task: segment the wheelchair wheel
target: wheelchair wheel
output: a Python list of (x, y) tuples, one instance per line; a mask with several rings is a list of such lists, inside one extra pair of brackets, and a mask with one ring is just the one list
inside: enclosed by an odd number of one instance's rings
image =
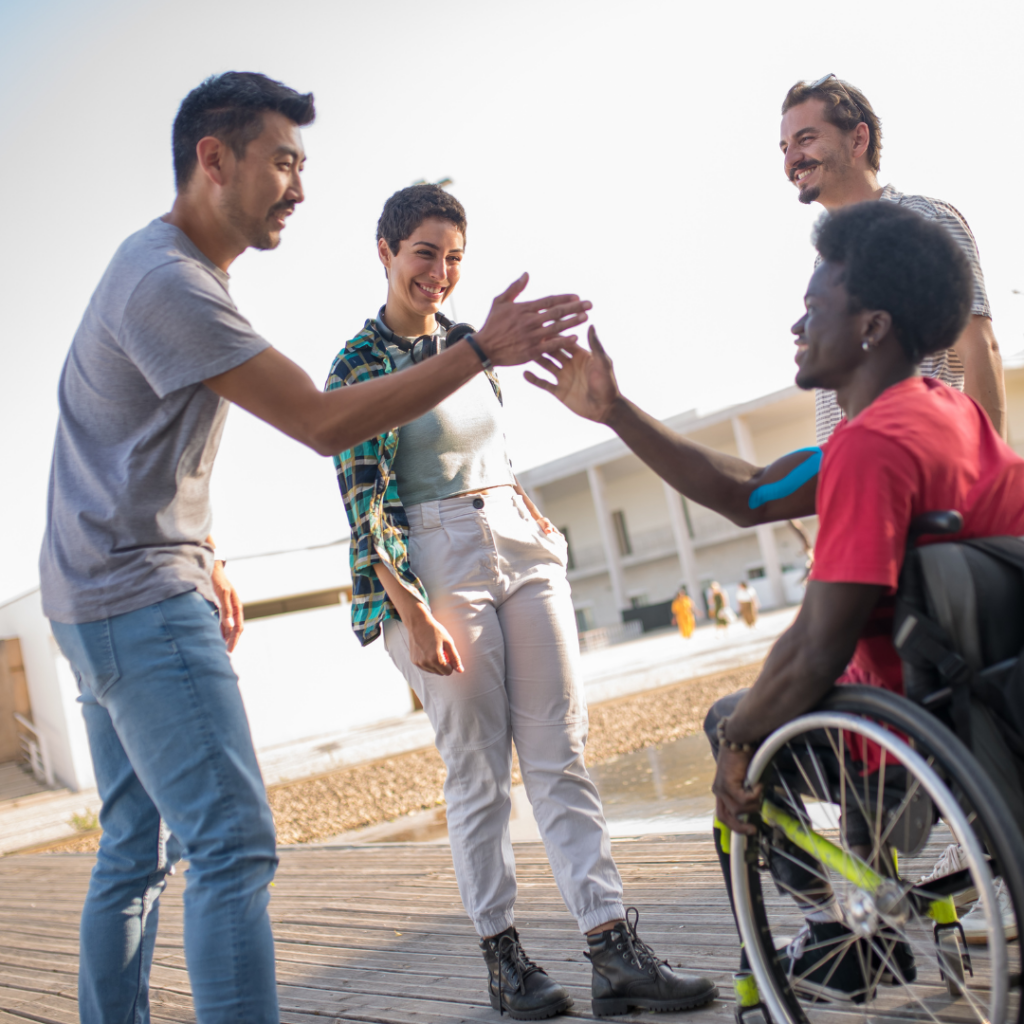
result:
[[(732, 834), (731, 871), (737, 919), (761, 999), (776, 1024), (798, 1024), (830, 1018), (839, 1009), (873, 1018), (918, 1019), (952, 1024), (1021, 1022), (1020, 941), (1008, 941), (1002, 907), (1019, 920), (1024, 901), (1024, 844), (998, 795), (965, 746), (933, 716), (900, 697), (869, 687), (841, 687), (816, 711), (784, 726), (763, 742), (751, 762), (749, 779), (766, 787), (756, 838)], [(956, 903), (976, 890), (982, 902), (969, 916), (980, 921), (981, 941), (969, 946)], [(954, 869), (922, 882), (946, 845), (957, 843), (962, 853)]]

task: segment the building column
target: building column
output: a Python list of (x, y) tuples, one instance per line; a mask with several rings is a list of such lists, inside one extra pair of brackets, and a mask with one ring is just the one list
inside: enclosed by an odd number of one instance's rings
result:
[(605, 497), (603, 475), (599, 466), (592, 466), (587, 468), (588, 483), (597, 518), (615, 602), (619, 613), (627, 607), (623, 574), (618, 551), (618, 544), (612, 524), (611, 516)]
[[(776, 606), (781, 607), (785, 605), (785, 594), (780, 560), (774, 532), (774, 524), (760, 524), (755, 527), (761, 555)], [(731, 421), (735, 441), (740, 458), (756, 466), (758, 462), (749, 426), (743, 416), (734, 416)]]
[(683, 505), (684, 497), (663, 479), (662, 484), (668, 510), (675, 544), (680, 564), (682, 579), (694, 604), (694, 613), (699, 618), (704, 618), (704, 609), (700, 591), (700, 585), (696, 570), (695, 554)]

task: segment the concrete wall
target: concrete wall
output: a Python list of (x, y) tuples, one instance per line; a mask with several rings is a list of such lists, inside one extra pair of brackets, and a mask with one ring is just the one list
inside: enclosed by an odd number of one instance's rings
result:
[[(326, 743), (351, 730), (404, 716), (412, 710), (412, 697), (403, 677), (392, 664), (381, 639), (362, 649), (349, 626), (349, 606), (344, 604), (258, 619), (249, 623), (232, 657), (257, 752), (323, 737)], [(78, 697), (78, 690), (70, 665), (60, 653), (41, 608), (38, 590), (0, 607), (0, 639), (16, 638), (20, 641), (34, 724), (43, 738), (56, 783), (76, 791), (96, 786)]]
[(33, 722), (41, 737), (56, 782), (73, 790), (92, 788), (95, 784), (80, 706), (77, 702), (78, 688), (69, 664), (60, 652), (51, 633), (48, 620), (43, 616), (39, 591), (35, 590), (0, 606), (0, 639), (16, 638), (20, 641)]
[(402, 716), (413, 710), (409, 687), (388, 656), (381, 638), (362, 649), (349, 626), (349, 606), (344, 604), (259, 619), (248, 624), (232, 657), (257, 751), (319, 736), (334, 735), (384, 720)]

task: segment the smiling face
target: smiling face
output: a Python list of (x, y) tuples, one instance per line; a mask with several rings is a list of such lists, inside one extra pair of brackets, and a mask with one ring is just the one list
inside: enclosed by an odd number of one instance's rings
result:
[(431, 216), (424, 220), (409, 237), (399, 242), (398, 253), (392, 253), (385, 239), (378, 241), (378, 254), (388, 273), (388, 299), (389, 327), (399, 330), (391, 321), (392, 317), (399, 323), (428, 320), (437, 313), (458, 282), (464, 250), (463, 234), (452, 222)]
[(825, 120), (823, 100), (811, 99), (789, 109), (783, 117), (780, 136), (780, 147), (784, 157), (784, 170), (787, 177), (797, 188), (800, 202), (807, 204), (820, 200), (825, 206), (838, 197), (845, 182), (856, 170), (854, 152), (858, 139), (857, 132), (845, 133)]
[(243, 159), (237, 159), (229, 147), (225, 147), (224, 162), (225, 181), (220, 200), (222, 209), (230, 226), (244, 239), (246, 245), (263, 250), (276, 248), (287, 219), (304, 199), (301, 175), (306, 160), (299, 127), (284, 115), (274, 111), (264, 111), (263, 116), (263, 132), (248, 144)]
[(847, 384), (853, 372), (863, 364), (866, 354), (862, 346), (865, 339), (865, 328), (873, 314), (865, 311), (850, 313), (850, 297), (842, 281), (842, 266), (823, 261), (811, 276), (804, 300), (806, 312), (791, 329), (795, 336), (797, 372), (795, 382), (801, 389), (822, 388), (839, 390)]

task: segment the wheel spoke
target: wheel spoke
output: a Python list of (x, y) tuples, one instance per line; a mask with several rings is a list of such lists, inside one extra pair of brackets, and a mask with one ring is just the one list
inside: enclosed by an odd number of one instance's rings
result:
[[(817, 871), (809, 864), (801, 860), (787, 850), (777, 846), (773, 851), (773, 856), (780, 856), (812, 875), (831, 889), (832, 883), (827, 874), (823, 873), (826, 869), (818, 862), (814, 862), (823, 868), (821, 872)], [(795, 896), (799, 894), (804, 902), (810, 902), (806, 894), (799, 893), (796, 889), (772, 874), (773, 881), (790, 891)]]
[[(845, 776), (848, 757), (848, 753), (844, 742), (838, 745), (832, 741), (831, 732), (826, 730), (829, 737), (833, 752), (840, 764), (841, 773)], [(870, 822), (871, 816), (866, 805), (862, 802), (856, 786), (850, 786), (849, 791), (853, 796), (856, 802), (858, 811), (863, 817), (866, 822)], [(844, 800), (847, 792), (847, 788), (844, 784), (842, 794)], [(845, 730), (840, 735), (845, 736)], [(844, 816), (846, 812), (844, 804)]]
[(848, 821), (847, 801), (846, 758), (840, 753), (844, 750), (845, 738), (845, 731), (841, 729), (838, 732), (838, 742), (833, 744), (831, 731), (826, 730), (834, 754), (837, 758), (840, 768), (840, 780), (839, 787), (841, 820), (840, 821), (840, 836), (844, 847), (849, 846), (846, 836)]
[[(890, 815), (889, 822), (884, 832), (881, 837), (881, 842), (886, 842), (891, 832), (899, 818), (909, 806), (914, 797), (921, 788), (920, 779), (914, 776), (912, 785), (908, 787), (907, 792), (894, 811)], [(930, 756), (925, 760), (929, 767), (934, 766), (934, 756)]]
[(882, 849), (880, 835), (883, 819), (885, 781), (887, 758), (887, 751), (882, 748), (878, 776), (876, 810), (873, 825), (873, 829), (875, 833), (871, 857), (871, 864), (877, 872), (881, 870)]
[[(796, 794), (794, 794), (787, 781), (784, 773), (780, 772), (777, 774), (785, 789), (789, 804), (796, 816), (803, 816), (806, 820), (803, 822), (810, 827), (811, 823), (802, 799)], [(795, 753), (791, 752), (791, 757), (796, 761)]]
[[(941, 1024), (939, 1019), (909, 984), (903, 984), (901, 987), (904, 992), (907, 993), (912, 1000), (917, 1003), (934, 1024)], [(874, 940), (872, 939), (872, 946), (874, 946)]]
[(826, 986), (833, 976), (846, 951), (854, 944), (856, 938), (853, 934), (825, 942), (809, 945), (805, 947), (804, 953), (826, 949), (833, 944), (837, 947), (817, 961), (803, 973), (790, 975), (797, 981), (805, 981), (811, 973), (818, 970), (830, 961), (834, 961), (824, 981), (817, 983)]

